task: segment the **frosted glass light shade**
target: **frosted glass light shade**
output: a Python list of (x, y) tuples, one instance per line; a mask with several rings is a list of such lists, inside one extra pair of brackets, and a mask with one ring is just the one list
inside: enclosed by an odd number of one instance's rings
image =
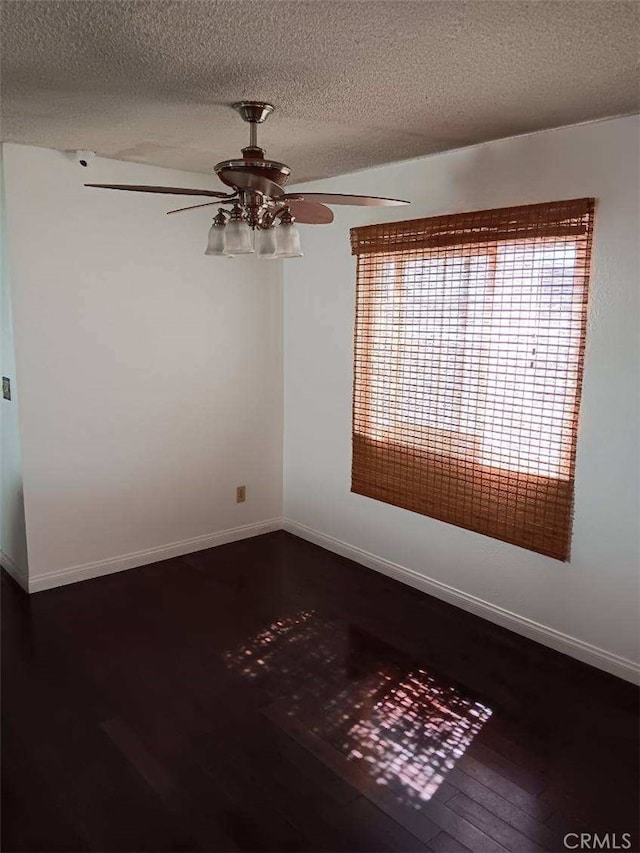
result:
[(207, 246), (205, 251), (205, 255), (210, 255), (225, 256), (225, 233), (226, 227), (213, 224), (209, 230)]
[(272, 227), (264, 229), (257, 229), (255, 232), (255, 249), (258, 256), (262, 258), (274, 258), (277, 246), (276, 235), (276, 227)]
[(232, 255), (254, 253), (251, 237), (251, 230), (248, 224), (244, 221), (231, 219), (226, 226), (225, 231), (226, 231), (225, 248), (225, 252)]
[(293, 224), (282, 223), (276, 230), (276, 248), (275, 257), (285, 258), (292, 257), (301, 257), (303, 254), (301, 250), (300, 239), (299, 233), (297, 227)]

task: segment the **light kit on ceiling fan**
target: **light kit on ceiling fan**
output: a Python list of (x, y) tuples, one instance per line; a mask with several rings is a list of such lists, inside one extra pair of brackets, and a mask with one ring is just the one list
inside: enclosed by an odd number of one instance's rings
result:
[[(265, 151), (257, 145), (257, 129), (275, 109), (266, 102), (242, 101), (232, 106), (250, 126), (249, 146), (242, 149), (242, 158), (221, 161), (213, 168), (221, 181), (232, 189), (229, 194), (211, 190), (134, 185), (88, 184), (84, 186), (130, 191), (211, 197), (217, 200), (168, 211), (172, 214), (212, 205), (220, 206), (209, 231), (206, 255), (229, 257), (244, 254), (254, 254), (261, 258), (289, 258), (302, 256), (299, 232), (295, 222), (306, 224), (330, 224), (335, 217), (328, 204), (368, 206), (408, 205), (408, 201), (367, 196), (320, 193), (286, 193), (284, 189), (291, 174), (290, 168), (283, 163), (265, 158)], [(232, 206), (231, 210), (220, 207), (228, 204)]]
[(238, 203), (231, 212), (221, 208), (214, 219), (209, 232), (205, 255), (234, 257), (240, 254), (255, 254), (260, 258), (286, 258), (302, 256), (299, 233), (294, 219), (287, 206), (274, 215), (279, 221), (270, 221), (269, 217), (252, 228), (248, 224), (243, 208)]

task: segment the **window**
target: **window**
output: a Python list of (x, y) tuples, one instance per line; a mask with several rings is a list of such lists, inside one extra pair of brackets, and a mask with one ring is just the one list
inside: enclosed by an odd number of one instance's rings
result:
[(357, 256), (357, 284), (352, 491), (564, 560), (569, 556), (576, 445), (585, 338), (587, 291), (593, 218), (593, 199), (584, 199), (353, 228), (352, 249)]

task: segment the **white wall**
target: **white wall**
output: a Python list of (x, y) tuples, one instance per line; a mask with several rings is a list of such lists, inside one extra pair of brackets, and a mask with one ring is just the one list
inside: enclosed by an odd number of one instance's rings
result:
[[(84, 181), (214, 187), (218, 179), (99, 158), (85, 170), (62, 152), (6, 144), (4, 153), (9, 253), (20, 402), (30, 589), (158, 559), (176, 550), (190, 550), (220, 541), (212, 533), (280, 518), (282, 506), (282, 262), (204, 257), (211, 209), (166, 217), (166, 210), (197, 202), (190, 197), (147, 195), (83, 188)], [(247, 486), (247, 503), (235, 503), (235, 486)]]
[[(285, 266), (285, 513), (294, 531), (383, 569), (371, 555), (409, 569), (404, 578), (486, 616), (627, 677), (637, 675), (638, 645), (638, 391), (638, 220), (638, 118), (627, 118), (562, 129), (501, 141), (305, 185), (298, 189), (364, 193), (411, 199), (411, 208), (381, 209), (336, 208), (335, 224), (303, 229), (305, 257)], [(350, 493), (351, 415), (355, 263), (350, 254), (348, 228), (367, 223), (587, 196), (597, 197), (589, 327), (578, 451), (574, 531), (571, 563), (565, 564), (493, 539)]]
[(28, 573), (22, 474), (22, 459), (18, 412), (18, 385), (16, 376), (11, 297), (11, 285), (7, 260), (6, 219), (6, 209), (2, 176), (2, 152), (0, 147), (0, 369), (2, 376), (8, 377), (11, 383), (11, 400), (0, 399), (0, 563), (25, 587)]

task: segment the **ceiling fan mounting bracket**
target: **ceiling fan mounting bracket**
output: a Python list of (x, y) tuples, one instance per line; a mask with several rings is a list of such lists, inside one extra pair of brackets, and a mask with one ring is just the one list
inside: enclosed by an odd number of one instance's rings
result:
[(250, 101), (243, 101), (232, 104), (232, 106), (240, 115), (245, 122), (258, 124), (263, 123), (274, 110), (274, 106), (266, 102)]

